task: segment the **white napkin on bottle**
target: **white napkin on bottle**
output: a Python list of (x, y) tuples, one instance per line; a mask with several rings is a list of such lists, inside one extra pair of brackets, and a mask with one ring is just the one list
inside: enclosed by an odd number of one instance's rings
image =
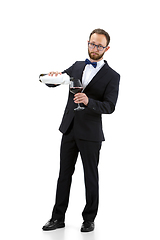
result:
[(41, 74), (39, 77), (39, 81), (46, 84), (69, 84), (70, 82), (70, 76), (68, 74), (64, 73), (64, 74), (59, 75), (61, 74), (56, 75), (58, 76), (52, 75), (54, 76), (50, 76), (47, 74)]

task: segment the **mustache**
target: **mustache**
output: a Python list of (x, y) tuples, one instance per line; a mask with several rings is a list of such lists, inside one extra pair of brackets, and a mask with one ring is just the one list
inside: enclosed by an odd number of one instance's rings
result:
[(97, 53), (93, 52), (89, 53), (91, 54), (100, 55)]

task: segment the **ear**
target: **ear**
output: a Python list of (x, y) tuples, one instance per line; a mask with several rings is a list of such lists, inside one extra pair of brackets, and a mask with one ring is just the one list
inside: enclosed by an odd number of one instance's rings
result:
[(108, 46), (105, 51), (105, 52), (109, 50), (111, 48)]

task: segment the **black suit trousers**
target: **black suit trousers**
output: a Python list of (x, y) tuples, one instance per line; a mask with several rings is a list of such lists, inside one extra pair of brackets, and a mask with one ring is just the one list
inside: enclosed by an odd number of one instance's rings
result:
[(72, 176), (74, 172), (77, 159), (79, 152), (81, 157), (83, 165), (86, 194), (86, 205), (83, 210), (82, 215), (84, 220), (93, 221), (97, 215), (99, 198), (99, 185), (98, 172), (99, 154), (101, 147), (101, 142), (90, 141), (80, 140), (82, 139), (77, 139), (74, 133), (74, 122), (66, 134), (63, 134), (61, 145), (60, 158), (60, 169), (59, 176), (57, 184), (56, 201), (53, 210), (52, 215), (52, 219), (65, 220), (65, 213), (67, 209), (69, 200), (70, 190), (72, 180)]

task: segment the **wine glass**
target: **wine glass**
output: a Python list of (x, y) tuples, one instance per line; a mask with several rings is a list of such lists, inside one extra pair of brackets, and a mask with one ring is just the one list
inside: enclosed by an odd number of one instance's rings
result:
[[(70, 83), (70, 92), (72, 92), (74, 94), (79, 93), (83, 91), (83, 87), (80, 80), (78, 79), (72, 79)], [(78, 102), (78, 107), (73, 110), (78, 111), (85, 109), (83, 108), (85, 107), (81, 107), (79, 103)]]

